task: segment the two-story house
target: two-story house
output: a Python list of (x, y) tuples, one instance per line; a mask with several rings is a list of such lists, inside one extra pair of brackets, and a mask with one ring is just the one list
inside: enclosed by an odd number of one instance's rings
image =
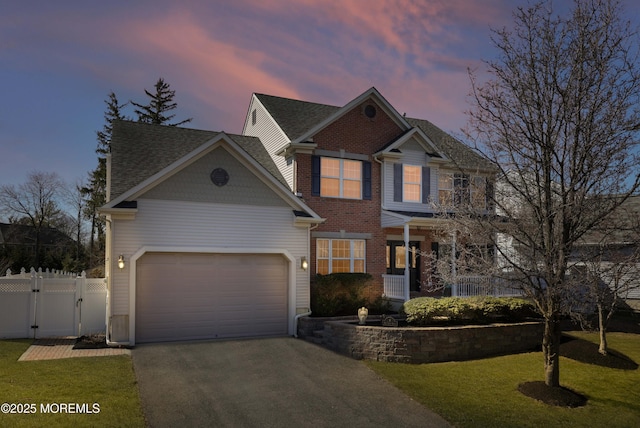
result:
[(243, 135), (259, 137), (292, 191), (325, 221), (310, 230), (310, 274), (325, 274), (339, 272), (367, 272), (374, 277), (374, 287), (390, 299), (407, 300), (412, 292), (420, 292), (429, 270), (421, 253), (441, 250), (448, 242), (438, 242), (437, 232), (443, 228), (442, 207), (454, 209), (459, 200), (469, 201), (480, 211), (486, 210), (488, 190), (495, 172), (491, 164), (471, 149), (426, 120), (408, 118), (398, 112), (374, 87), (339, 107), (260, 94), (253, 94), (244, 124)]

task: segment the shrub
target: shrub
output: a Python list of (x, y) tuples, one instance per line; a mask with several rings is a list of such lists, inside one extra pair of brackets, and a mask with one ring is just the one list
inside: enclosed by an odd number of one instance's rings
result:
[(364, 294), (365, 289), (372, 278), (370, 274), (362, 273), (337, 273), (333, 274), (323, 275), (318, 274), (311, 286), (311, 309), (314, 316), (333, 316), (356, 315), (358, 308), (367, 305), (367, 299)]
[(478, 297), (469, 298), (453, 297), (436, 298), (430, 297), (421, 297), (404, 302), (403, 310), (409, 324), (421, 326), (430, 325), (446, 322), (456, 324), (477, 324), (486, 323), (498, 320), (521, 321), (528, 317), (535, 316), (534, 306), (525, 300), (512, 298)]

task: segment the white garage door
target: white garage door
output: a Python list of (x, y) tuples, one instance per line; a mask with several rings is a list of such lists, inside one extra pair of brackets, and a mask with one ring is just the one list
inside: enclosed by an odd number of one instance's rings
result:
[(287, 335), (287, 300), (288, 268), (286, 259), (282, 255), (260, 254), (203, 254), (181, 253), (146, 253), (137, 262), (135, 327), (137, 343), (147, 342), (274, 335)]

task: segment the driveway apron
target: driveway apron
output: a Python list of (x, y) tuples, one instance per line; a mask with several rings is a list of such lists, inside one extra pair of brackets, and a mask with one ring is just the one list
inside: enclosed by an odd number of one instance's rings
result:
[(291, 426), (322, 427), (390, 426), (399, 427), (449, 427), (442, 418), (411, 399), (399, 390), (379, 377), (362, 363), (301, 340), (287, 337), (262, 339), (174, 343), (139, 345), (131, 352), (147, 424), (152, 427), (188, 426), (259, 427), (287, 427)]

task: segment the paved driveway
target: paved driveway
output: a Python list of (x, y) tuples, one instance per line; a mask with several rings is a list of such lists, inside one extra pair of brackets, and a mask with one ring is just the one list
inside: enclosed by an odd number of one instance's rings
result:
[(193, 426), (232, 427), (347, 427), (370, 426), (416, 427), (445, 427), (449, 426), (442, 418), (415, 402), (375, 374), (362, 363), (337, 354), (299, 339), (289, 338), (261, 339), (139, 345), (131, 351), (147, 424), (152, 427), (189, 427)]

